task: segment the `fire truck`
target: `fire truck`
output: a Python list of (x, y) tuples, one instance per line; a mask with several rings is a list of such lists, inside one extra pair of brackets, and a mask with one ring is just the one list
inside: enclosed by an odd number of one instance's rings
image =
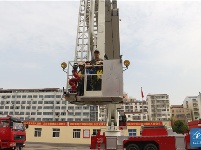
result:
[(23, 125), (23, 121), (20, 120), (20, 119), (10, 116), (6, 116), (8, 117), (1, 117), (0, 120), (0, 149), (12, 149), (21, 150), (25, 145), (26, 138), (26, 134), (25, 129), (29, 127), (28, 126), (27, 124), (26, 127)]
[[(75, 54), (74, 60), (61, 63), (62, 70), (67, 74), (67, 84), (66, 88), (63, 88), (65, 99), (70, 103), (80, 105), (104, 105), (107, 111), (106, 130), (103, 135), (98, 134), (91, 137), (91, 149), (97, 149), (114, 150), (118, 149), (135, 150), (156, 150), (197, 149), (200, 147), (199, 142), (199, 134), (200, 122), (196, 123), (195, 127), (189, 124), (190, 129), (192, 127), (191, 132), (184, 134), (176, 134), (171, 129), (164, 126), (151, 127), (147, 126), (142, 126), (142, 135), (134, 137), (125, 136), (121, 136), (121, 132), (120, 127), (124, 126), (126, 128), (125, 118), (118, 113), (118, 108), (120, 108), (124, 99), (123, 90), (123, 72), (128, 69), (130, 62), (129, 60), (123, 60), (120, 51), (119, 20), (119, 10), (117, 6), (117, 0), (80, 0), (80, 6), (79, 10)], [(189, 137), (193, 134), (195, 134), (195, 139)], [(119, 120), (120, 117), (125, 119)]]

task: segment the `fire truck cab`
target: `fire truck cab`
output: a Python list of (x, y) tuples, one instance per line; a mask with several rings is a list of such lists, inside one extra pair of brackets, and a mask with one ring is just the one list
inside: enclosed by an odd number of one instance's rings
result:
[(5, 117), (1, 117), (0, 120), (0, 149), (16, 149), (21, 150), (25, 145), (26, 138), (26, 134), (25, 129), (29, 127), (27, 125), (26, 128), (23, 124), (23, 121), (17, 118), (11, 117), (12, 116), (9, 116)]

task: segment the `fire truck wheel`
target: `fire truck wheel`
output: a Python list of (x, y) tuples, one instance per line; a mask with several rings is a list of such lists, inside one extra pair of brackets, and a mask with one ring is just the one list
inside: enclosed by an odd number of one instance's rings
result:
[(143, 150), (158, 150), (157, 146), (153, 144), (150, 143), (146, 145), (145, 146)]
[(135, 144), (129, 144), (126, 148), (126, 150), (140, 150), (139, 146)]
[(22, 147), (17, 147), (13, 150), (22, 150)]

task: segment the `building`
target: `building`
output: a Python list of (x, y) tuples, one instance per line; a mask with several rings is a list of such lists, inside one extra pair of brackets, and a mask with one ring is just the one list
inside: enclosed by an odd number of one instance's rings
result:
[(0, 89), (0, 114), (5, 115), (11, 115), (16, 116), (24, 120), (47, 121), (97, 121), (99, 120), (98, 115), (99, 111), (98, 106), (82, 106), (71, 104), (64, 100), (62, 96), (63, 94), (62, 90), (58, 88), (46, 88), (42, 89)]
[(153, 121), (160, 120), (170, 120), (170, 104), (169, 95), (165, 94), (148, 94), (146, 98), (146, 100), (148, 108), (148, 114), (149, 120)]
[(125, 113), (125, 114), (127, 117), (127, 121), (147, 121), (148, 119), (148, 110), (147, 106), (146, 101), (142, 101), (130, 98), (129, 98), (125, 100), (121, 107), (120, 111)]
[(190, 109), (193, 121), (194, 120), (199, 120), (197, 119), (201, 118), (199, 111), (200, 111), (199, 108), (201, 107), (200, 102), (200, 97), (198, 96), (188, 96), (184, 99), (183, 104), (184, 108), (186, 108)]
[(192, 119), (192, 118), (190, 109), (186, 108), (183, 108), (183, 105), (171, 105), (170, 109), (171, 111), (170, 110), (171, 114), (171, 119), (175, 121), (178, 120), (180, 120), (186, 123), (193, 120)]
[[(57, 122), (53, 122), (29, 121), (25, 121), (25, 124), (29, 124), (29, 127), (26, 132), (27, 136), (26, 140), (27, 142), (48, 143), (56, 143), (77, 144), (90, 144), (91, 142), (91, 136), (94, 132), (95, 135), (98, 131), (101, 131), (101, 135), (106, 129), (106, 122)], [(142, 125), (153, 126), (158, 126), (165, 125), (168, 127), (172, 126), (171, 125), (170, 121), (151, 121), (153, 122), (147, 121), (137, 121), (135, 122), (127, 122), (127, 129), (125, 129), (121, 130), (121, 135), (128, 136), (138, 136), (140, 135), (141, 127)]]

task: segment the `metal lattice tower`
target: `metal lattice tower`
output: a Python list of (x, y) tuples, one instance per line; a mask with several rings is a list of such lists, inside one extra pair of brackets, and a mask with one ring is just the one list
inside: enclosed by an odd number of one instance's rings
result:
[(97, 18), (98, 4), (98, 0), (80, 0), (80, 5), (78, 19), (77, 35), (76, 39), (75, 56), (74, 60), (75, 62), (79, 61), (83, 61), (90, 60), (92, 56), (93, 52), (93, 51), (97, 46), (96, 42), (97, 38), (97, 24), (98, 20)]

